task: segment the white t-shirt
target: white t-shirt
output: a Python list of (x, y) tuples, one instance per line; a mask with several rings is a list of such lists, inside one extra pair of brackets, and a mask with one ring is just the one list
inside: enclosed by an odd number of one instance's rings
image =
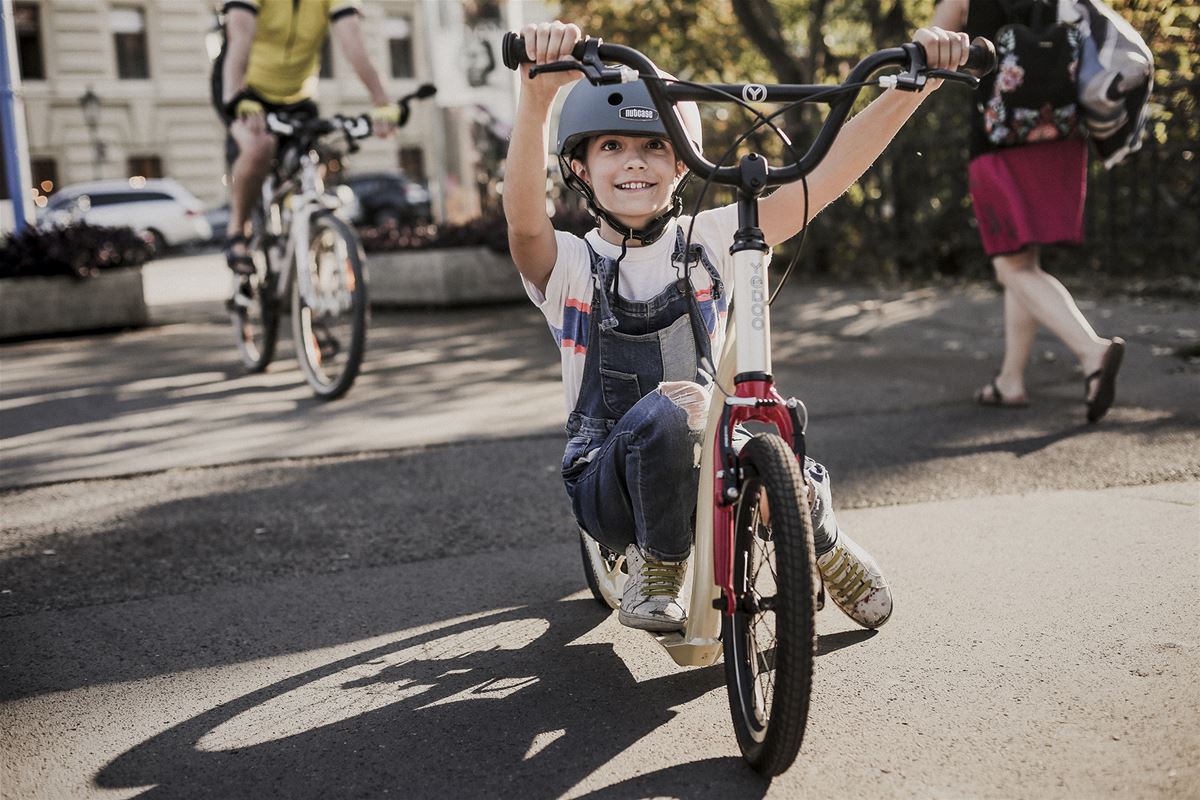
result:
[[(524, 281), (527, 294), (543, 313), (560, 350), (564, 395), (568, 412), (574, 410), (581, 386), (590, 330), (593, 290), (588, 242), (599, 255), (615, 259), (620, 255), (620, 246), (604, 241), (595, 228), (584, 239), (569, 233), (556, 231), (558, 254), (544, 295), (528, 281)], [(729, 205), (699, 213), (692, 234), (692, 244), (701, 244), (724, 284), (720, 298), (714, 301), (712, 294), (712, 280), (702, 264), (694, 262), (690, 274), (696, 297), (709, 334), (714, 362), (718, 358), (724, 338), (726, 317), (732, 291), (732, 258), (729, 252), (737, 226), (737, 205)], [(690, 217), (682, 216), (670, 224), (657, 241), (645, 247), (630, 247), (620, 265), (619, 293), (625, 299), (642, 302), (652, 299), (678, 278), (671, 260), (676, 244), (676, 227), (681, 226), (686, 237)]]

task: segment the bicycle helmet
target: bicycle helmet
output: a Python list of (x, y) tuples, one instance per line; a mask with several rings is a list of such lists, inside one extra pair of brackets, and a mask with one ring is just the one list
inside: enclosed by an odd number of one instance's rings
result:
[[(645, 84), (642, 80), (624, 84), (596, 86), (582, 79), (569, 91), (558, 120), (556, 153), (565, 183), (584, 197), (593, 215), (604, 220), (627, 239), (640, 239), (645, 245), (657, 240), (671, 220), (682, 212), (680, 192), (689, 175), (685, 175), (675, 188), (669, 209), (639, 229), (630, 228), (597, 203), (592, 188), (575, 173), (570, 164), (573, 157), (582, 160), (579, 148), (594, 136), (608, 134), (669, 137)], [(697, 149), (701, 149), (703, 140), (699, 109), (696, 103), (688, 101), (676, 104), (676, 114)], [(671, 79), (671, 75), (660, 73), (663, 78)]]

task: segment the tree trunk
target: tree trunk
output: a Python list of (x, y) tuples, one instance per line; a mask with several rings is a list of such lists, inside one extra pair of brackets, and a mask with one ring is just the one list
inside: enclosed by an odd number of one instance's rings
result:
[(781, 35), (781, 24), (777, 11), (769, 0), (731, 0), (734, 13), (750, 41), (763, 53), (780, 83), (810, 83), (811, 73), (807, 73), (801, 63), (790, 54), (787, 44)]

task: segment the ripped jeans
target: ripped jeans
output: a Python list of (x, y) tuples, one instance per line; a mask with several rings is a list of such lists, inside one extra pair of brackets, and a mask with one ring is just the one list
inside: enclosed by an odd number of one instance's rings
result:
[[(673, 383), (650, 392), (626, 412), (597, 447), (591, 447), (571, 459), (573, 463), (564, 465), (564, 481), (578, 523), (589, 535), (613, 551), (623, 553), (629, 543), (636, 543), (643, 553), (656, 560), (677, 561), (687, 557), (692, 545), (702, 437), (707, 405), (707, 392), (695, 384)], [(818, 555), (832, 548), (839, 530), (832, 506), (829, 476), (824, 467), (806, 456), (803, 470), (811, 490), (815, 548)], [(705, 395), (702, 408), (697, 410), (697, 392)], [(746, 437), (735, 436), (738, 447)]]

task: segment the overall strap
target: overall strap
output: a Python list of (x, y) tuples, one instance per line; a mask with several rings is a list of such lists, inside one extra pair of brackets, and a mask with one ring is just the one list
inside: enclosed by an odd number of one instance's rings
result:
[(594, 286), (593, 294), (597, 302), (598, 308), (593, 307), (593, 315), (599, 310), (598, 325), (601, 330), (609, 330), (617, 327), (618, 321), (612, 311), (609, 290), (610, 283), (614, 278), (609, 276), (616, 273), (616, 261), (598, 254), (590, 243), (585, 240), (585, 244), (588, 248), (590, 260), (590, 269)]
[(682, 263), (683, 269), (681, 276), (685, 280), (688, 291), (692, 291), (690, 276), (691, 267), (694, 262), (699, 261), (709, 275), (712, 283), (712, 296), (715, 301), (721, 297), (723, 290), (723, 283), (717, 270), (708, 257), (704, 246), (697, 242), (692, 244), (686, 259), (684, 255), (686, 241), (681, 225), (676, 228), (676, 240), (672, 258), (672, 262), (678, 271)]

